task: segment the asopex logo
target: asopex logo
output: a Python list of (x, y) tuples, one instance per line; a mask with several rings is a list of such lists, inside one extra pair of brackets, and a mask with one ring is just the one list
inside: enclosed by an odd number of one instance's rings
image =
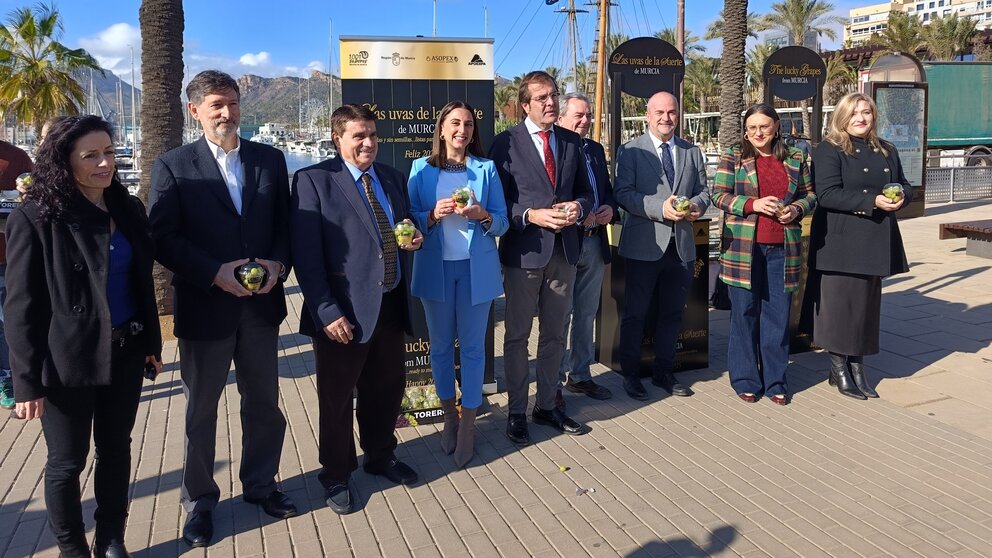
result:
[(363, 50), (356, 53), (349, 54), (349, 65), (354, 66), (362, 66), (366, 65), (369, 56), (368, 52)]
[(432, 55), (426, 57), (426, 61), (432, 63), (443, 63), (448, 64), (457, 63), (459, 59), (457, 56), (439, 55)]
[(477, 54), (476, 53), (468, 64), (469, 65), (475, 65), (477, 66), (482, 65), (486, 65), (486, 64), (482, 59), (480, 55)]

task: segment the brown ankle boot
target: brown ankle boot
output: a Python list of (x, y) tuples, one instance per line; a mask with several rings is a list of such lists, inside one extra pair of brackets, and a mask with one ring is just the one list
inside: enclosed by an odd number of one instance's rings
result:
[(463, 468), (472, 460), (474, 453), (474, 425), (477, 413), (477, 408), (463, 408), (460, 426), (457, 438), (457, 446), (453, 456), (455, 463), (458, 468)]
[(445, 453), (450, 455), (455, 451), (456, 447), (459, 428), (459, 415), (455, 399), (441, 400), (441, 405), (444, 415), (444, 421), (443, 430), (441, 436), (441, 446)]

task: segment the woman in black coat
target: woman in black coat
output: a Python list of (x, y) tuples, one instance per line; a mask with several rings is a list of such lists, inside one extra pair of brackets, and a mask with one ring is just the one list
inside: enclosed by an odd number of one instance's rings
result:
[[(817, 280), (809, 295), (813, 303), (813, 342), (831, 353), (830, 385), (837, 385), (840, 393), (858, 399), (878, 396), (865, 377), (863, 356), (879, 353), (881, 278), (909, 270), (895, 213), (906, 205), (912, 196), (912, 189), (905, 176), (895, 147), (876, 136), (877, 109), (871, 98), (859, 93), (845, 95), (837, 104), (826, 140), (818, 145), (813, 154), (813, 172), (818, 201), (811, 232), (811, 262)], [(897, 200), (888, 199), (882, 192), (885, 185), (894, 183), (903, 186), (903, 196)]]
[(152, 279), (153, 249), (143, 205), (116, 179), (111, 125), (97, 116), (73, 116), (54, 124), (38, 153), (32, 186), (23, 205), (12, 212), (6, 228), (8, 265), (5, 322), (17, 401), (14, 413), (21, 419), (40, 418), (48, 449), (44, 493), (51, 526), (63, 557), (90, 557), (82, 514), (79, 477), (86, 464), (91, 432), (95, 448), (95, 556), (129, 556), (123, 545), (130, 473), (130, 436), (135, 420), (144, 368), (150, 378), (161, 371), (161, 339)]

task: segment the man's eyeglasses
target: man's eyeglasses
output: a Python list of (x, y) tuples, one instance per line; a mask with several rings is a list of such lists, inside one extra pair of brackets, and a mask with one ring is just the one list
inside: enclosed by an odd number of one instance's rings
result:
[(541, 105), (545, 104), (549, 99), (557, 102), (560, 96), (559, 92), (555, 91), (555, 92), (534, 97), (531, 98), (531, 102), (535, 102)]

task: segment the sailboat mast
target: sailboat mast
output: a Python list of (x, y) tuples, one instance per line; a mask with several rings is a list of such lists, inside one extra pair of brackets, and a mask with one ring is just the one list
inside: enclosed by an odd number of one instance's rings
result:
[(602, 123), (604, 115), (602, 113), (603, 101), (605, 85), (605, 55), (606, 39), (608, 35), (607, 22), (607, 12), (609, 5), (609, 0), (600, 0), (599, 7), (599, 22), (598, 27), (599, 31), (597, 55), (595, 106), (593, 110), (594, 116), (593, 140), (597, 142), (601, 142), (602, 134)]

